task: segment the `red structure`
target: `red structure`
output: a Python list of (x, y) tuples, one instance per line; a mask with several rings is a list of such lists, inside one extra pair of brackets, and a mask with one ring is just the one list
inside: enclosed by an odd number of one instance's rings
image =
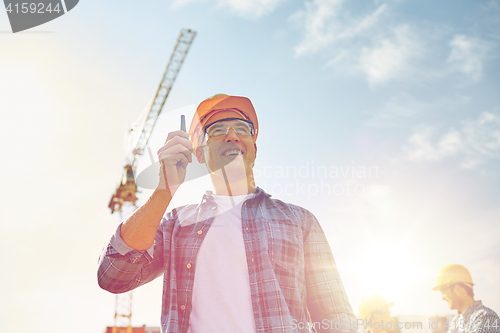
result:
[[(146, 333), (146, 329), (145, 325), (141, 327), (132, 327), (132, 333)], [(127, 327), (116, 327), (116, 333), (127, 333)], [(114, 333), (113, 331), (113, 327), (107, 327), (106, 329), (106, 333)]]
[[(141, 327), (131, 327), (132, 329), (131, 333), (161, 333), (161, 331), (160, 327), (148, 327), (144, 325)], [(116, 327), (116, 333), (122, 333), (127, 333), (127, 327)], [(113, 331), (113, 327), (107, 327), (105, 333), (114, 333)]]

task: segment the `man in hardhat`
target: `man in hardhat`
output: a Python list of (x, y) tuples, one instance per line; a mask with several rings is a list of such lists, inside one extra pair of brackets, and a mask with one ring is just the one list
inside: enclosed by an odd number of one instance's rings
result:
[(387, 302), (383, 296), (375, 294), (373, 294), (362, 299), (358, 307), (359, 315), (362, 320), (365, 332), (368, 333), (391, 333), (395, 330), (395, 325), (389, 309), (394, 306), (394, 302)]
[(457, 310), (457, 314), (453, 318), (450, 323), (448, 333), (454, 333), (462, 332), (467, 333), (479, 333), (500, 332), (500, 320), (498, 315), (492, 310), (482, 305), (482, 302), (474, 300), (473, 284), (474, 286), (470, 272), (462, 265), (454, 264), (443, 267), (440, 271), (437, 277), (437, 286), (431, 289), (435, 291), (441, 291), (443, 300), (447, 301), (450, 309)]
[[(179, 131), (169, 133), (165, 144), (157, 153), (162, 164), (159, 185), (147, 202), (120, 225), (101, 257), (98, 275), (99, 285), (110, 292), (123, 293), (148, 282), (163, 274), (163, 301), (161, 317), (162, 332), (201, 333), (309, 332), (312, 326), (319, 332), (356, 332), (356, 319), (349, 302), (327, 240), (316, 218), (308, 210), (274, 199), (254, 183), (253, 170), (257, 149), (256, 142), (259, 131), (257, 116), (250, 99), (238, 96), (216, 95), (200, 103), (190, 126), (189, 134)], [(208, 191), (203, 197), (201, 203), (172, 209), (170, 213), (165, 213), (178, 188), (185, 179), (187, 165), (192, 162), (192, 151), (198, 161), (205, 164), (210, 174), (214, 192)]]

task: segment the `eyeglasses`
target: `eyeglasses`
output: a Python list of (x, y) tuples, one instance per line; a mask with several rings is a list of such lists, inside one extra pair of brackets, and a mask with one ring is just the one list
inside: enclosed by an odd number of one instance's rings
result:
[(210, 138), (218, 138), (225, 137), (229, 132), (229, 130), (231, 127), (238, 136), (250, 136), (254, 135), (254, 131), (253, 124), (247, 121), (239, 119), (234, 120), (222, 120), (214, 123), (205, 128), (205, 132), (206, 140)]
[(443, 295), (447, 292), (444, 292), (449, 289), (452, 290), (450, 289), (454, 288), (452, 287), (458, 283), (452, 283), (454, 284), (450, 284), (446, 287), (440, 290), (442, 295)]

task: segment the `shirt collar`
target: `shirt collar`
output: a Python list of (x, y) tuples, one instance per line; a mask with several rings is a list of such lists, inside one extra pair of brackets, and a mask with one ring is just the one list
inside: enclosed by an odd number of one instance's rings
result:
[(466, 318), (470, 316), (476, 309), (482, 307), (482, 302), (483, 301), (479, 300), (477, 301), (476, 301), (472, 304), (463, 312), (463, 316)]
[[(211, 203), (214, 202), (213, 193), (213, 191), (209, 190), (207, 190), (202, 199), (200, 206), (204, 204), (203, 203), (207, 202)], [(253, 193), (254, 194), (254, 198), (258, 198), (262, 196), (265, 197), (270, 197), (272, 196), (259, 187), (256, 187)]]
[[(181, 221), (180, 225), (183, 227), (199, 222), (205, 221), (213, 217), (217, 214), (217, 205), (214, 198), (213, 193), (210, 189), (203, 195), (202, 199), (195, 212), (188, 213), (184, 216), (180, 213), (179, 216)], [(272, 196), (267, 193), (262, 189), (260, 187), (256, 187), (253, 193), (254, 196), (247, 200), (251, 200), (255, 203), (259, 202), (265, 198)]]

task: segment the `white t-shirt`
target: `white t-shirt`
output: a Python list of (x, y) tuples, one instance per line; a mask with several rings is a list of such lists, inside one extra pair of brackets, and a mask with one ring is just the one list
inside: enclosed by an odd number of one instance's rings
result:
[(192, 308), (188, 333), (252, 333), (256, 332), (251, 296), (247, 262), (242, 232), (241, 215), (241, 208), (244, 201), (253, 196), (253, 194), (239, 196), (214, 196), (217, 207), (217, 214), (205, 237), (197, 255), (193, 291)]
[(456, 314), (451, 320), (449, 323), (448, 333), (463, 333), (464, 331), (464, 324), (465, 326), (463, 315), (461, 314)]

